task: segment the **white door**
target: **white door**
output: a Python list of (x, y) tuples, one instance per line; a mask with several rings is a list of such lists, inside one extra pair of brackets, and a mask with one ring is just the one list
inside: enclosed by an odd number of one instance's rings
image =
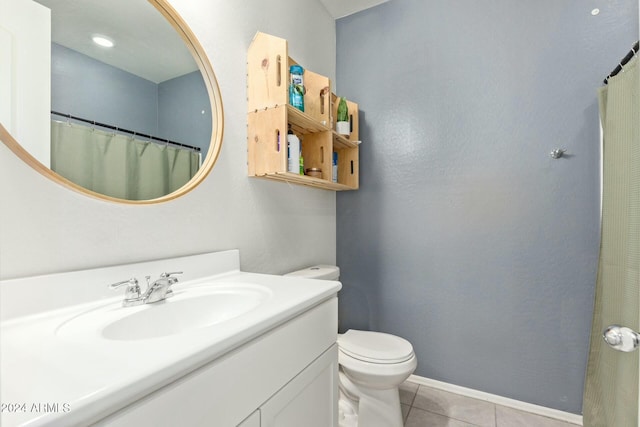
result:
[(19, 143), (40, 162), (49, 168), (50, 164), (51, 51), (51, 17), (49, 9), (31, 0), (0, 0), (0, 122)]

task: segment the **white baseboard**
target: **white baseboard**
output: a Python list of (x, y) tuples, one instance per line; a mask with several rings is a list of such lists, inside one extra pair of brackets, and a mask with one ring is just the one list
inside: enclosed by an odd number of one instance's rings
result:
[(441, 390), (481, 400), (535, 414), (583, 426), (583, 417), (579, 415), (528, 403), (484, 392), (455, 385), (415, 375), (411, 375), (408, 379), (408, 381)]

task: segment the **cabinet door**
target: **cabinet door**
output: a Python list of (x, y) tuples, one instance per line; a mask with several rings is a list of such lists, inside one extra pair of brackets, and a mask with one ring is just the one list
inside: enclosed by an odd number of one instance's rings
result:
[(338, 426), (338, 354), (337, 345), (334, 345), (330, 348), (287, 384), (260, 408), (261, 422), (261, 427), (319, 427)]
[(260, 412), (261, 411), (257, 410), (254, 412), (247, 418), (236, 427), (260, 427)]

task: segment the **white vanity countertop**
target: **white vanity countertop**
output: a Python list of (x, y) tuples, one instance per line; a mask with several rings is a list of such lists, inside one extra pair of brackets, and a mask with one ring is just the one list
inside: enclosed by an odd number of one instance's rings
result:
[[(123, 341), (103, 339), (96, 330), (95, 335), (61, 336), (57, 331), (64, 322), (83, 312), (109, 304), (120, 304), (122, 296), (67, 307), (32, 315), (19, 317), (2, 322), (0, 337), (0, 358), (2, 413), (2, 426), (82, 425), (97, 421), (251, 340), (336, 294), (341, 287), (340, 282), (246, 273), (236, 271), (178, 283), (173, 288), (175, 293), (196, 288), (206, 282), (207, 286), (260, 285), (269, 290), (264, 303), (247, 313), (215, 325), (193, 329), (173, 335), (147, 339)], [(125, 312), (138, 307), (120, 307)]]

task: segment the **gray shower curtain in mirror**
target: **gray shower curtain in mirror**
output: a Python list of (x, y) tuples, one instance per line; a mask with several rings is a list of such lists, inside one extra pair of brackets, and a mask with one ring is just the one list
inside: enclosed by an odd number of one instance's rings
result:
[(87, 189), (104, 195), (127, 200), (148, 200), (158, 198), (177, 190), (188, 182), (199, 169), (200, 155), (192, 150), (153, 143), (130, 136), (101, 131), (88, 126), (52, 121), (51, 169), (62, 176)]
[(583, 404), (584, 427), (638, 427), (638, 352), (622, 353), (609, 348), (602, 338), (602, 332), (609, 325), (617, 324), (639, 330), (640, 276), (640, 110), (638, 61), (637, 57), (624, 66), (624, 71), (609, 80), (609, 84), (599, 90), (600, 111), (603, 135), (602, 233), (590, 348)]

